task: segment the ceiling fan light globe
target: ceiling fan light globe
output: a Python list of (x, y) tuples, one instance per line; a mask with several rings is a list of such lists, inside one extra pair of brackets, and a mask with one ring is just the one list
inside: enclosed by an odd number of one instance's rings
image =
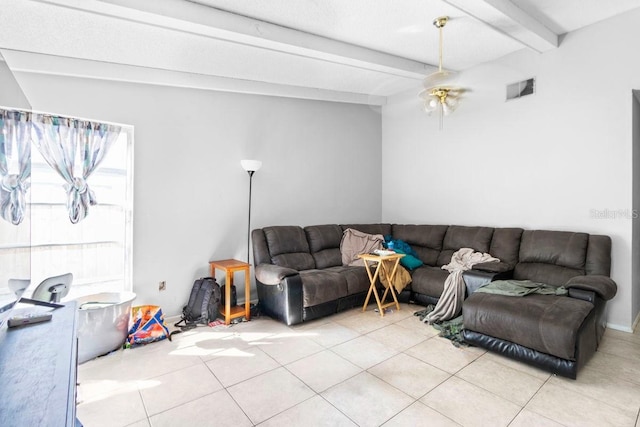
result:
[(425, 104), (424, 108), (425, 114), (426, 112), (428, 116), (431, 116), (432, 113), (434, 111), (430, 109), (427, 105), (428, 104)]
[(453, 111), (458, 105), (458, 101), (456, 98), (448, 97), (447, 98), (445, 101), (446, 106)]

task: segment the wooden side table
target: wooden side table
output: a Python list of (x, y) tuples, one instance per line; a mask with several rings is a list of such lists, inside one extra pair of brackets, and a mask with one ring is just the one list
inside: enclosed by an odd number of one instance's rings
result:
[[(210, 273), (211, 277), (215, 277), (216, 269), (226, 272), (225, 289), (225, 305), (219, 310), (224, 317), (226, 325), (229, 325), (232, 319), (245, 316), (246, 320), (250, 320), (250, 264), (233, 259), (225, 259), (227, 260), (210, 261)], [(239, 305), (231, 307), (231, 290), (233, 283), (234, 274), (240, 271), (244, 271), (245, 277), (245, 301), (244, 308)]]
[[(357, 256), (363, 260), (370, 282), (370, 286), (362, 311), (365, 311), (370, 299), (372, 293), (374, 294), (380, 315), (383, 317), (385, 308), (395, 305), (397, 310), (400, 310), (400, 306), (396, 296), (396, 292), (393, 283), (400, 259), (406, 255), (402, 254), (380, 255), (366, 254), (361, 254)], [(376, 288), (376, 280), (380, 274), (384, 274), (387, 281), (388, 285), (383, 294), (382, 298), (380, 298)], [(374, 273), (371, 272), (370, 262), (376, 262), (377, 264)], [(384, 303), (389, 292), (394, 300), (388, 303)]]

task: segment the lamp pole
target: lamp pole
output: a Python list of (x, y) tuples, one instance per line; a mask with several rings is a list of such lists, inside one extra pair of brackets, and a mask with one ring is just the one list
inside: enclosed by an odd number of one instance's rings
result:
[(249, 176), (249, 190), (248, 213), (248, 217), (247, 240), (247, 263), (249, 263), (250, 248), (250, 244), (251, 212), (252, 189), (252, 178), (255, 171), (251, 170), (247, 171), (247, 172)]
[(247, 236), (247, 263), (249, 263), (250, 247), (251, 216), (252, 185), (252, 178), (254, 173), (262, 167), (262, 162), (258, 160), (242, 160), (241, 164), (244, 170), (248, 172), (249, 178), (249, 192), (248, 213)]

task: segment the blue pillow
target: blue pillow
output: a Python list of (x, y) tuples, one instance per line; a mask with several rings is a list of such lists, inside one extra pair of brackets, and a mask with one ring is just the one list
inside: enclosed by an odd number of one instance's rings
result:
[(423, 265), (423, 262), (418, 258), (399, 249), (395, 249), (395, 253), (404, 254), (406, 255), (400, 259), (400, 264), (407, 269), (412, 270), (419, 267)]
[(414, 258), (418, 258), (418, 255), (409, 244), (402, 240), (398, 239), (393, 239), (391, 235), (385, 235), (385, 247), (388, 247), (389, 243), (393, 241), (393, 248), (396, 252), (405, 254), (413, 256)]
[(419, 259), (415, 257), (412, 255), (406, 254), (405, 256), (400, 259), (400, 264), (404, 267), (410, 270), (412, 270), (419, 267), (423, 265), (423, 262)]

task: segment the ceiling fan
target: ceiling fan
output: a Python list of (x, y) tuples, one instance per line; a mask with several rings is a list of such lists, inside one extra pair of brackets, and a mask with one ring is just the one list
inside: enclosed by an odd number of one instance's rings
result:
[(438, 111), (439, 117), (439, 128), (443, 129), (443, 117), (453, 112), (457, 106), (461, 95), (466, 90), (462, 88), (445, 84), (455, 73), (451, 71), (444, 70), (442, 65), (443, 49), (443, 29), (450, 17), (444, 16), (438, 18), (433, 21), (433, 25), (439, 29), (439, 62), (438, 71), (426, 76), (423, 82), (424, 89), (419, 93), (419, 97), (423, 100), (425, 110), (430, 116), (434, 111)]

